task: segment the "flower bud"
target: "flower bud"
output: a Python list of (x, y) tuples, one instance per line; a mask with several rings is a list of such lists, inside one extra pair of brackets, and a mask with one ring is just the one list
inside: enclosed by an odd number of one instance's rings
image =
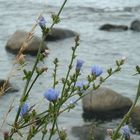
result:
[(39, 19), (38, 23), (41, 28), (46, 26), (46, 21), (44, 17), (42, 16), (40, 16)]
[(79, 59), (78, 58), (76, 65), (76, 70), (80, 70), (82, 68), (84, 61)]

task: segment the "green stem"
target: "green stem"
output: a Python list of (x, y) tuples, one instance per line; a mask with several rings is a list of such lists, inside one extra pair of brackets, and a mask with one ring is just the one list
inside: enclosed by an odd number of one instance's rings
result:
[[(47, 132), (44, 132), (42, 136), (42, 139), (40, 140), (44, 140), (46, 133)], [(46, 131), (47, 125), (47, 123), (45, 123), (44, 130), (43, 131)]]
[[(43, 42), (46, 36), (45, 35), (42, 39), (41, 43), (39, 47), (36, 59), (35, 63), (32, 69), (30, 77), (27, 79), (24, 89), (20, 102), (20, 104), (16, 115), (14, 123), (14, 127), (17, 127), (17, 123), (21, 109), (22, 106), (27, 99), (29, 93), (27, 91), (30, 81), (33, 75), (39, 60), (39, 56), (41, 52), (43, 46)], [(10, 135), (12, 138), (12, 135), (16, 132), (12, 132)], [(33, 85), (32, 83), (31, 86)], [(30, 87), (29, 90), (30, 92)]]
[(57, 120), (57, 116), (55, 116), (54, 119), (52, 127), (50, 134), (49, 140), (51, 140), (52, 137), (54, 132), (55, 127)]
[(29, 93), (32, 88), (34, 84), (37, 80), (38, 78), (42, 73), (38, 73), (40, 74), (37, 74), (35, 78), (31, 84), (27, 92), (26, 91), (26, 95), (23, 97), (27, 98), (29, 95)]
[(62, 90), (61, 94), (62, 92), (61, 97), (65, 96), (64, 95), (64, 93), (67, 81), (72, 67), (73, 62), (75, 57), (75, 53), (78, 46), (76, 41), (75, 46), (73, 50), (72, 56), (70, 61), (69, 68), (66, 75), (65, 81), (63, 86)]
[(57, 66), (57, 62), (54, 61), (55, 66), (54, 71), (53, 79), (54, 77), (53, 81), (54, 79), (53, 83), (54, 81), (53, 85), (53, 88), (55, 88), (56, 84), (56, 78)]
[(56, 103), (54, 101), (53, 112), (53, 120), (54, 118), (53, 122), (52, 127), (49, 138), (48, 140), (51, 140), (52, 137), (54, 132), (55, 126), (57, 122), (57, 116), (58, 118), (57, 114), (58, 110), (56, 110)]
[[(59, 17), (65, 5), (68, 0), (65, 0), (62, 5), (57, 15), (57, 17)], [(55, 24), (55, 21), (54, 21), (50, 28), (50, 31), (52, 29)]]
[(119, 125), (116, 130), (112, 137), (112, 140), (116, 140), (118, 133), (121, 128), (124, 124), (129, 118), (134, 109), (135, 106), (139, 98), (140, 94), (140, 80), (139, 82), (137, 94), (135, 98), (134, 102), (131, 107), (127, 113), (124, 117)]
[(61, 139), (61, 135), (59, 129), (57, 121), (56, 122), (56, 127), (59, 138)]

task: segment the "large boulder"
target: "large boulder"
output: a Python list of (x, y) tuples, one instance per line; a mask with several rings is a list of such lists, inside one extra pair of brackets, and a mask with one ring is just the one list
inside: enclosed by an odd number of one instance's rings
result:
[(139, 105), (135, 107), (131, 115), (131, 122), (134, 128), (135, 126), (136, 129), (137, 130), (140, 132), (140, 105)]
[[(23, 43), (27, 37), (28, 36), (28, 32), (22, 31), (23, 30), (18, 30), (12, 35), (11, 36), (8, 40), (6, 46), (6, 50), (7, 50), (13, 53), (18, 53), (18, 52), (20, 49)], [(24, 52), (25, 53), (33, 55), (36, 55), (39, 47), (41, 43), (41, 39), (39, 37), (35, 36), (33, 36), (33, 37), (28, 43), (26, 48)], [(43, 47), (41, 51), (43, 52), (46, 48), (46, 44), (44, 41), (43, 46)]]
[(134, 31), (140, 31), (140, 20), (136, 20), (132, 21), (131, 26), (130, 24), (130, 29)]
[(109, 31), (124, 31), (128, 30), (128, 27), (125, 25), (119, 25), (109, 24), (105, 24), (103, 25), (99, 28), (100, 30)]
[(74, 136), (79, 138), (79, 140), (93, 140), (91, 139), (96, 140), (105, 140), (106, 130), (105, 128), (101, 128), (97, 127), (94, 125), (86, 125), (82, 126), (76, 126), (72, 128), (72, 133)]
[(49, 41), (54, 41), (67, 38), (76, 36), (79, 34), (71, 30), (60, 28), (53, 28), (49, 34), (48, 36), (47, 34), (46, 40)]
[(13, 86), (10, 82), (6, 80), (0, 79), (0, 96), (5, 94), (6, 93), (16, 92), (19, 90), (17, 88), (13, 87)]
[(83, 117), (85, 120), (88, 119), (93, 119), (105, 120), (109, 120), (115, 118), (119, 118), (121, 117), (128, 111), (132, 104), (132, 101), (127, 97), (125, 97), (112, 90), (108, 88), (102, 87), (104, 88), (100, 88), (95, 91), (91, 90), (82, 100), (83, 111)]

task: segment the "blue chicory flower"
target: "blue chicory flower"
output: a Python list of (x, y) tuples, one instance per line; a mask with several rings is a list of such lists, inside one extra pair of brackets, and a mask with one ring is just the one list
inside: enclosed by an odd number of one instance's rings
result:
[(77, 59), (76, 68), (76, 70), (80, 70), (84, 62), (83, 60), (79, 59)]
[(96, 65), (94, 65), (91, 70), (91, 73), (94, 75), (98, 77), (99, 76), (103, 73), (103, 70), (101, 69), (102, 68)]
[(40, 27), (45, 27), (46, 25), (46, 21), (44, 17), (42, 16), (40, 16), (39, 19), (38, 23)]
[(59, 94), (60, 93), (53, 88), (51, 88), (47, 90), (44, 94), (44, 96), (47, 100), (52, 101), (56, 101), (58, 98)]
[(85, 84), (85, 82), (81, 81), (80, 82), (76, 82), (75, 86), (80, 88), (84, 88), (83, 87)]
[(123, 126), (120, 131), (120, 132), (124, 137), (125, 138), (130, 139), (130, 134), (131, 136), (130, 130), (128, 125)]
[(22, 117), (29, 111), (29, 107), (28, 103), (25, 102), (22, 106), (20, 112), (20, 116)]

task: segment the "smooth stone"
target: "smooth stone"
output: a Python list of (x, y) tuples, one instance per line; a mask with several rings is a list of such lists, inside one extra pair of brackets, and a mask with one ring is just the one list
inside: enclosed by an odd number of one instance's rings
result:
[(78, 35), (78, 33), (74, 32), (74, 31), (62, 28), (53, 28), (51, 32), (49, 34), (48, 36), (47, 34), (46, 41), (54, 41), (63, 39), (73, 37)]
[(137, 129), (136, 130), (140, 132), (140, 105), (139, 105), (135, 107), (131, 115), (131, 122), (133, 127)]
[(99, 28), (100, 30), (109, 31), (124, 31), (128, 30), (128, 26), (124, 25), (119, 25), (109, 24), (105, 24), (103, 25)]
[[(0, 79), (0, 88), (1, 90), (4, 86), (5, 87), (5, 88), (4, 92), (5, 90), (4, 94), (7, 93), (18, 92), (19, 90), (17, 88), (13, 87), (13, 85), (8, 81)], [(4, 84), (5, 84), (6, 85), (4, 85)]]
[(130, 24), (130, 29), (134, 31), (140, 31), (140, 20), (136, 20), (132, 21), (131, 26)]
[(132, 101), (127, 97), (125, 97), (112, 90), (108, 88), (102, 87), (101, 89), (101, 87), (95, 91), (93, 90), (89, 91), (86, 96), (82, 99), (83, 112), (83, 118), (86, 120), (94, 119), (101, 120), (111, 120), (115, 118), (119, 118), (123, 117), (126, 112), (128, 111), (132, 104)]
[[(23, 43), (28, 35), (28, 32), (20, 30), (18, 30), (13, 34), (12, 34), (10, 38), (9, 38), (5, 47), (7, 51), (11, 52), (12, 53), (17, 54), (19, 51)], [(39, 37), (35, 36), (33, 36), (33, 38), (29, 41), (27, 49), (26, 47), (24, 51), (25, 54), (36, 55), (38, 51), (39, 47), (41, 43), (41, 39)], [(47, 50), (46, 44), (47, 43), (43, 42), (43, 47), (41, 51), (42, 53), (46, 48)]]
[(71, 131), (74, 136), (79, 138), (79, 140), (93, 140), (91, 139), (98, 140), (105, 140), (106, 130), (105, 128), (101, 128), (97, 127), (94, 125), (84, 125), (82, 126), (78, 126), (72, 127), (72, 130)]

